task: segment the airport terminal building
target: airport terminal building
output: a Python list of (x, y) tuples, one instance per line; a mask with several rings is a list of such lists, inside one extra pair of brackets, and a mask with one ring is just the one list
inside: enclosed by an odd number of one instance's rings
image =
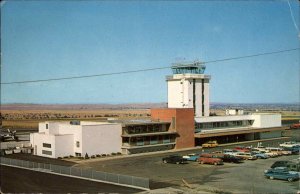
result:
[(30, 134), (30, 141), (36, 155), (54, 158), (68, 156), (77, 156), (118, 153), (127, 154), (132, 154), (146, 152), (152, 152), (164, 150), (188, 148), (199, 146), (209, 140), (216, 140), (220, 143), (225, 143), (254, 140), (277, 138), (282, 137), (282, 132), (287, 128), (281, 126), (281, 114), (260, 113), (246, 114), (241, 110), (227, 110), (226, 115), (220, 116), (210, 116), (209, 97), (209, 86), (210, 76), (204, 74), (205, 66), (198, 61), (187, 64), (174, 64), (172, 67), (173, 75), (166, 77), (168, 88), (168, 108), (155, 109), (151, 109), (151, 119), (147, 120), (134, 120), (128, 121), (109, 120), (105, 122), (88, 122), (84, 121), (58, 122), (44, 122), (39, 124), (39, 132)]

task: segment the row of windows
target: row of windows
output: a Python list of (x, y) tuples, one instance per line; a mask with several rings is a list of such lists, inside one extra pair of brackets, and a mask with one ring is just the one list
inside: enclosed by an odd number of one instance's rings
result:
[(195, 126), (196, 124), (196, 129), (204, 129), (217, 128), (234, 127), (249, 126), (253, 124), (253, 121), (251, 120), (244, 120), (242, 121), (233, 121), (219, 122), (203, 123), (196, 123)]
[(167, 126), (156, 124), (154, 125), (149, 125), (133, 126), (128, 126), (124, 128), (124, 132), (128, 134), (132, 134), (145, 133), (162, 132), (164, 132), (168, 130), (169, 126), (167, 124)]

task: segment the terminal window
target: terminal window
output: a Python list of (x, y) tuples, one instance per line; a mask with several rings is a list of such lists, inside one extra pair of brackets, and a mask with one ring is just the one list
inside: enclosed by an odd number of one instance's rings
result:
[(51, 144), (47, 143), (43, 143), (43, 147), (50, 148), (51, 148)]
[(48, 155), (52, 155), (52, 151), (42, 150), (42, 154)]
[(76, 147), (80, 147), (80, 142), (78, 141), (76, 141)]

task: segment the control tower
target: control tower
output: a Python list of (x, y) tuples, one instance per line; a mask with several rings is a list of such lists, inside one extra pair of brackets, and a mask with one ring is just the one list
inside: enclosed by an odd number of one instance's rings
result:
[(172, 66), (173, 75), (165, 77), (168, 85), (168, 108), (194, 108), (194, 113), (195, 117), (209, 116), (209, 85), (210, 75), (204, 75), (205, 65), (199, 61), (195, 61), (193, 62), (177, 63), (173, 63)]

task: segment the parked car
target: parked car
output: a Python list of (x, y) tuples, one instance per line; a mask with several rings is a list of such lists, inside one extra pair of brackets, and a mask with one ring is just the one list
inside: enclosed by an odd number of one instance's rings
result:
[(223, 160), (219, 158), (215, 157), (211, 157), (213, 156), (210, 154), (201, 154), (199, 158), (198, 157), (198, 162), (201, 164), (208, 164), (219, 165), (223, 164)]
[(300, 164), (299, 162), (287, 161), (277, 161), (271, 165), (271, 168), (286, 167), (289, 171), (293, 171), (300, 172)]
[(286, 180), (290, 182), (294, 181), (299, 179), (299, 175), (298, 173), (294, 171), (290, 171), (285, 167), (275, 167), (277, 168), (265, 170), (264, 175), (268, 178), (274, 180), (272, 179), (277, 179)]
[(229, 155), (235, 155), (238, 151), (237, 150), (229, 149), (224, 149), (223, 152), (224, 154)]
[(236, 150), (240, 152), (250, 152), (251, 150), (251, 148), (242, 146), (238, 146), (233, 149)]
[(245, 160), (255, 160), (258, 158), (256, 156), (249, 152), (237, 152), (239, 153), (235, 154), (235, 156), (241, 158)]
[(183, 158), (182, 156), (176, 155), (170, 155), (170, 156), (163, 158), (162, 159), (163, 163), (167, 163), (182, 164), (187, 163), (187, 159)]
[(296, 124), (292, 124), (290, 127), (290, 129), (300, 129), (300, 123), (294, 123)]
[(283, 149), (282, 148), (272, 147), (267, 147), (264, 149), (268, 152), (275, 153), (279, 156), (282, 156), (283, 154), (282, 150), (283, 152)]
[(269, 157), (265, 152), (259, 151), (253, 151), (252, 154), (254, 155), (259, 159), (268, 159)]
[(300, 146), (295, 146), (293, 147), (284, 147), (283, 150), (288, 151), (290, 151), (292, 155), (293, 154), (300, 154)]
[(281, 167), (285, 167), (286, 165), (289, 161), (278, 161), (274, 162), (271, 166), (271, 168)]
[(203, 144), (202, 143), (202, 148), (208, 148), (217, 147), (218, 145), (217, 141), (209, 141), (207, 142)]
[(269, 156), (270, 157), (275, 158), (273, 157), (278, 157), (279, 156), (278, 153), (269, 151), (270, 150), (265, 150), (267, 151), (260, 151), (262, 152)]
[(196, 153), (192, 153), (184, 156), (182, 157), (188, 161), (197, 161), (200, 156), (201, 155)]
[(240, 158), (232, 155), (226, 154), (225, 154), (221, 157), (219, 158), (223, 160), (223, 162), (234, 163), (242, 163), (243, 161), (244, 160)]
[(292, 141), (288, 141), (290, 142), (285, 142), (281, 144), (278, 145), (281, 147), (286, 147), (291, 148), (297, 146), (298, 146), (299, 148), (300, 144), (299, 142)]

